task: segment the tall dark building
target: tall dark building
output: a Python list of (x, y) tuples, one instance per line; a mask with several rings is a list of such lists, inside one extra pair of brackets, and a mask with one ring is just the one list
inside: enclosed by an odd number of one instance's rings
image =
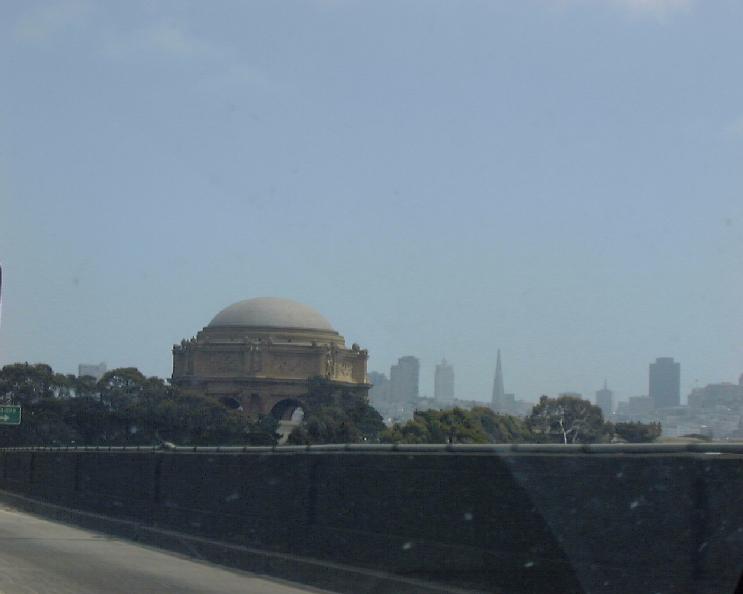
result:
[(368, 373), (368, 378), (369, 382), (372, 386), (369, 391), (369, 398), (372, 405), (379, 407), (387, 404), (390, 398), (390, 382), (384, 373), (372, 371)]
[(434, 399), (443, 403), (451, 403), (454, 399), (454, 371), (452, 366), (447, 363), (446, 359), (443, 359), (442, 362), (435, 367), (434, 388)]
[(649, 367), (649, 397), (656, 409), (660, 408), (675, 407), (680, 405), (680, 363), (675, 362), (673, 358), (665, 357), (655, 359), (655, 363), (651, 363)]
[(595, 395), (595, 401), (597, 406), (602, 409), (603, 414), (607, 416), (613, 413), (613, 392), (608, 389), (606, 380), (605, 380), (603, 389), (597, 391)]
[(497, 411), (503, 411), (506, 407), (503, 375), (501, 361), (501, 354), (500, 349), (498, 349), (495, 375), (493, 387), (491, 404), (493, 409)]
[(419, 360), (413, 356), (405, 356), (398, 359), (398, 363), (392, 366), (390, 372), (390, 398), (393, 402), (400, 403), (415, 403), (419, 396), (419, 371), (420, 367)]
[(107, 366), (105, 362), (101, 362), (100, 364), (79, 364), (78, 369), (78, 377), (88, 376), (92, 377), (96, 380), (100, 380), (107, 371)]

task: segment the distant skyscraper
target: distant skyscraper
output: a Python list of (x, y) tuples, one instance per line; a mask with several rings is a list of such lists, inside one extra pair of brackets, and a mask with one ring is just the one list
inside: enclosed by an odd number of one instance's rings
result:
[(498, 349), (497, 356), (496, 369), (492, 394), (492, 407), (496, 410), (503, 410), (505, 407), (505, 395), (504, 384), (501, 360), (501, 354), (500, 349)]
[(384, 373), (372, 371), (368, 373), (369, 382), (372, 386), (369, 391), (369, 398), (371, 403), (376, 406), (383, 405), (389, 401), (390, 391), (390, 382)]
[(688, 405), (692, 409), (714, 408), (720, 406), (724, 407), (732, 411), (740, 411), (743, 407), (743, 384), (721, 383), (710, 384), (703, 388), (694, 388), (688, 397)]
[(673, 358), (664, 357), (656, 359), (655, 363), (651, 363), (649, 367), (649, 396), (655, 408), (663, 408), (680, 406), (680, 363), (674, 362)]
[(452, 366), (447, 363), (446, 359), (443, 359), (442, 362), (435, 367), (434, 390), (434, 399), (440, 402), (449, 403), (454, 400), (454, 371)]
[(653, 404), (651, 399), (647, 396), (635, 396), (629, 398), (627, 402), (620, 403), (619, 410), (620, 414), (629, 416), (631, 420), (642, 420), (653, 414)]
[(390, 372), (390, 398), (393, 402), (400, 403), (415, 403), (419, 395), (419, 373), (420, 367), (419, 360), (413, 356), (405, 356), (398, 359), (398, 363), (392, 366)]
[(106, 363), (103, 362), (97, 365), (93, 364), (79, 364), (78, 371), (78, 376), (81, 377), (86, 376), (90, 376), (96, 379), (96, 381), (100, 380), (102, 376), (106, 373), (107, 369)]
[(595, 395), (595, 401), (597, 406), (602, 409), (603, 414), (607, 416), (613, 413), (613, 392), (608, 389), (606, 380), (605, 380), (603, 389), (597, 391)]

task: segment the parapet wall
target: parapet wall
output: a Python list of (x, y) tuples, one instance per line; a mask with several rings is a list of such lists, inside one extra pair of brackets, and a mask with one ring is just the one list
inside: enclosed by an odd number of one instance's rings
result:
[(356, 566), (473, 590), (516, 593), (580, 592), (733, 594), (743, 568), (743, 446), (715, 446), (560, 447), (540, 446), (344, 446), (152, 450), (122, 449), (8, 449), (0, 452), (0, 489), (58, 505), (245, 546)]

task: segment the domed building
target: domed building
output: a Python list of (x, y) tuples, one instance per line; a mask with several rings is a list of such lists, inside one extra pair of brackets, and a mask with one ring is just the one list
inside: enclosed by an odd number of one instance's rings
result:
[(173, 368), (172, 383), (186, 392), (210, 395), (235, 408), (241, 407), (254, 416), (272, 414), (278, 418), (288, 420), (297, 408), (301, 408), (308, 391), (308, 379), (319, 376), (343, 389), (366, 394), (370, 386), (367, 379), (367, 351), (354, 344), (350, 349), (346, 347), (344, 339), (319, 312), (298, 302), (276, 298), (256, 298), (238, 302), (223, 309), (193, 338), (173, 347)]

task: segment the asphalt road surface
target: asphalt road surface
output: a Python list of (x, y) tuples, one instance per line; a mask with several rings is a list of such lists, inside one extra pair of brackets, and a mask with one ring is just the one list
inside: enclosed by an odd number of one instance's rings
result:
[(300, 585), (221, 567), (108, 536), (48, 521), (5, 507), (0, 507), (0, 594), (234, 594), (292, 594), (323, 591)]

